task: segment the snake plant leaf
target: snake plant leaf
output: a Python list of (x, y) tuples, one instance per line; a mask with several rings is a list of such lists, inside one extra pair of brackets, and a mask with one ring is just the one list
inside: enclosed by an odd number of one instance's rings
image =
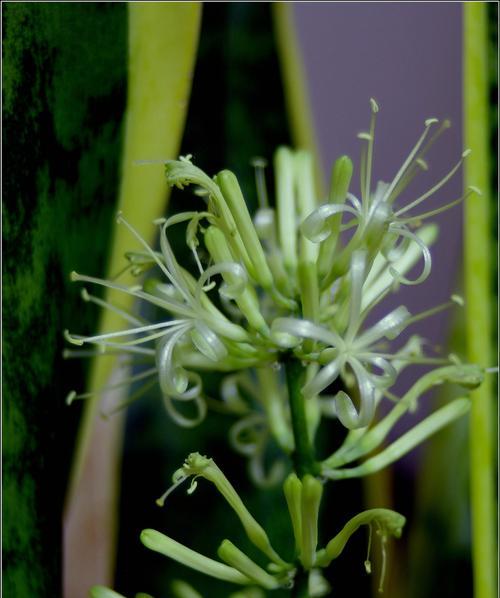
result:
[(314, 157), (313, 161), (315, 165), (315, 183), (320, 196), (324, 195), (324, 176), (320, 169), (319, 152), (309, 94), (308, 86), (302, 54), (293, 15), (293, 3), (277, 2), (272, 5), (278, 54), (280, 60), (285, 96), (285, 100), (293, 142), (296, 147), (310, 151)]
[[(164, 213), (168, 191), (163, 172), (163, 161), (177, 157), (183, 131), (198, 40), (201, 12), (201, 3), (129, 3), (128, 8), (128, 91), (118, 208), (149, 243), (154, 242), (154, 228), (152, 221)], [(100, 531), (99, 545), (105, 546), (106, 564), (100, 563), (100, 579), (92, 578), (93, 582), (109, 584), (113, 566), (114, 516), (116, 512), (117, 474), (119, 467), (119, 448), (122, 435), (123, 417), (115, 417), (104, 423), (99, 417), (97, 399), (92, 399), (87, 403), (80, 431), (66, 513), (67, 540), (66, 545), (67, 579), (73, 578), (72, 570), (82, 572), (81, 545), (81, 533), (91, 519)], [(116, 227), (108, 263), (108, 276), (112, 277), (125, 266), (123, 255), (131, 248), (131, 238), (125, 227)], [(95, 360), (91, 367), (89, 391), (94, 392), (118, 377), (115, 358), (111, 357), (106, 360)], [(99, 331), (117, 329), (119, 315), (109, 311), (102, 314)], [(82, 498), (90, 483), (100, 491), (94, 507), (82, 504)], [(120, 297), (118, 302), (122, 309), (131, 309), (132, 303)], [(106, 294), (106, 301), (114, 302), (114, 292)], [(120, 280), (125, 284), (132, 282), (127, 274)], [(94, 559), (88, 566), (90, 571), (95, 571)], [(142, 165), (140, 161), (153, 161)]]
[[(121, 114), (125, 103), (126, 45), (126, 12), (123, 5), (36, 3), (14, 3), (2, 6), (3, 28), (3, 163), (5, 176), (3, 182), (3, 398), (3, 508), (3, 594), (10, 596), (60, 596), (61, 563), (60, 530), (65, 481), (76, 428), (78, 411), (69, 412), (64, 406), (65, 389), (83, 376), (82, 365), (63, 361), (61, 330), (78, 310), (80, 301), (66, 274), (74, 266), (100, 271), (106, 249), (117, 180)], [(83, 330), (96, 326), (92, 312), (79, 315)]]

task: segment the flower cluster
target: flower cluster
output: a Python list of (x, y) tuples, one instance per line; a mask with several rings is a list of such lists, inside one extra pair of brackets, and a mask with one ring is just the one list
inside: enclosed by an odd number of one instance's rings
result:
[[(435, 385), (451, 381), (467, 389), (481, 384), (483, 369), (461, 363), (456, 356), (436, 357), (424, 355), (425, 340), (415, 334), (395, 348), (392, 343), (410, 326), (464, 301), (455, 294), (444, 304), (413, 314), (403, 305), (368, 325), (373, 309), (402, 285), (421, 285), (431, 273), (432, 260), (429, 248), (437, 237), (437, 226), (423, 222), (479, 191), (471, 187), (452, 203), (414, 214), (414, 210), (436, 193), (459, 169), (468, 152), (429, 190), (401, 206), (397, 202), (418, 172), (428, 168), (423, 156), (449, 123), (428, 118), (421, 136), (389, 184), (379, 181), (373, 190), (372, 170), (377, 103), (372, 99), (370, 131), (361, 133), (360, 197), (350, 191), (354, 164), (344, 155), (333, 166), (328, 198), (317, 198), (310, 153), (280, 147), (274, 157), (275, 202), (269, 203), (262, 160), (257, 162), (256, 173), (259, 207), (252, 218), (235, 175), (226, 169), (210, 179), (188, 156), (164, 164), (169, 186), (193, 186), (203, 208), (159, 219), (159, 251), (153, 250), (121, 213), (118, 218), (140, 245), (127, 255), (129, 270), (138, 277), (136, 287), (73, 273), (72, 279), (121, 291), (155, 307), (162, 315), (154, 323), (83, 291), (83, 298), (118, 313), (128, 325), (124, 329), (86, 337), (65, 332), (72, 345), (96, 344), (98, 353), (106, 351), (139, 358), (148, 366), (124, 381), (142, 383), (134, 398), (158, 381), (168, 414), (182, 427), (201, 423), (209, 406), (232, 414), (237, 418), (229, 433), (231, 446), (248, 458), (252, 477), (260, 486), (284, 480), (288, 462), (278, 459), (268, 471), (265, 466), (267, 441), (272, 437), (285, 455), (293, 456), (298, 474), (288, 474), (283, 486), (295, 542), (295, 557), (288, 562), (274, 550), (264, 529), (251, 515), (234, 488), (212, 460), (193, 452), (174, 476), (173, 485), (158, 503), (189, 477), (203, 477), (213, 483), (237, 515), (249, 539), (269, 561), (263, 568), (226, 538), (218, 548), (219, 562), (205, 557), (155, 530), (145, 530), (140, 538), (147, 547), (218, 579), (269, 590), (293, 586), (305, 571), (311, 596), (325, 595), (330, 590), (320, 571), (339, 556), (349, 537), (363, 524), (375, 527), (383, 546), (388, 536), (400, 536), (405, 518), (391, 510), (375, 509), (358, 514), (323, 548), (318, 550), (318, 514), (323, 482), (372, 474), (400, 458), (420, 442), (469, 410), (468, 398), (457, 398), (434, 412), (386, 447), (384, 441), (395, 424), (409, 410), (415, 410), (419, 397)], [(317, 428), (323, 417), (336, 417), (347, 431), (340, 448), (318, 462), (312, 449)], [(437, 366), (419, 379), (401, 399), (390, 391), (402, 369), (413, 363)], [(169, 240), (171, 226), (184, 225), (186, 244), (193, 256), (192, 267), (180, 264)], [(222, 372), (221, 400), (205, 396), (202, 383), (203, 371)], [(395, 404), (380, 421), (374, 421), (377, 405), (384, 396)], [(105, 597), (110, 590), (95, 587), (93, 596)], [(70, 393), (67, 402), (90, 395)], [(291, 365), (297, 373), (291, 385)], [(300, 379), (300, 389), (291, 390)], [(194, 479), (189, 494), (197, 487)]]
[[(389, 395), (399, 371), (410, 363), (450, 364), (449, 358), (431, 359), (422, 355), (422, 340), (416, 337), (400, 349), (391, 351), (387, 341), (396, 339), (407, 327), (462, 300), (455, 296), (447, 303), (413, 315), (402, 305), (369, 327), (365, 324), (372, 309), (399, 286), (420, 284), (430, 275), (431, 261), (430, 247), (437, 235), (436, 225), (421, 222), (461, 201), (476, 189), (472, 189), (450, 204), (415, 214), (408, 214), (439, 190), (456, 172), (469, 152), (465, 151), (455, 167), (427, 191), (404, 206), (396, 206), (399, 197), (420, 170), (428, 169), (423, 156), (441, 132), (450, 125), (445, 121), (439, 128), (436, 119), (426, 120), (423, 133), (390, 183), (379, 182), (372, 192), (372, 169), (375, 123), (378, 105), (371, 99), (372, 116), (369, 131), (359, 135), (363, 145), (360, 173), (360, 198), (349, 192), (354, 165), (346, 155), (338, 159), (333, 166), (329, 196), (321, 203), (314, 188), (312, 159), (308, 152), (279, 147), (274, 158), (276, 190), (274, 208), (269, 205), (262, 162), (256, 168), (260, 207), (252, 219), (235, 175), (226, 170), (211, 178), (192, 163), (190, 155), (165, 164), (168, 185), (182, 188), (192, 184), (204, 201), (203, 208), (158, 220), (161, 251), (154, 251), (120, 213), (117, 221), (128, 228), (141, 249), (127, 254), (130, 269), (138, 276), (155, 266), (164, 280), (150, 276), (134, 287), (73, 273), (71, 279), (116, 289), (149, 303), (166, 313), (159, 322), (149, 323), (83, 291), (83, 298), (119, 313), (130, 326), (117, 331), (87, 337), (66, 333), (67, 340), (75, 345), (95, 344), (99, 350), (137, 356), (151, 365), (125, 382), (142, 382), (144, 391), (157, 379), (167, 411), (180, 426), (193, 426), (203, 421), (207, 408), (200, 372), (214, 370), (229, 374), (222, 387), (223, 408), (240, 418), (229, 434), (233, 446), (249, 458), (254, 477), (263, 484), (281, 478), (284, 468), (278, 462), (268, 476), (263, 469), (263, 453), (270, 434), (287, 454), (294, 450), (287, 395), (279, 365), (284, 355), (291, 354), (308, 367), (304, 391), (310, 436), (314, 434), (322, 415), (335, 415), (348, 430), (365, 429), (372, 421), (379, 398)], [(198, 271), (195, 275), (179, 263), (169, 241), (169, 227), (182, 225)], [(412, 279), (408, 275), (420, 259), (422, 266), (420, 274)], [(194, 412), (181, 407), (186, 401), (195, 406)], [(68, 401), (89, 396), (70, 393)]]

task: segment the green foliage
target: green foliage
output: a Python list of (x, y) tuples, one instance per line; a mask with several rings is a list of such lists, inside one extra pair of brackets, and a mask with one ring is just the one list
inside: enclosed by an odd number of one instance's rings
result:
[[(91, 268), (96, 272), (102, 271), (115, 195), (121, 136), (121, 117), (124, 101), (126, 58), (126, 18), (124, 6), (107, 4), (74, 4), (69, 11), (66, 4), (30, 4), (14, 3), (3, 6), (3, 109), (4, 173), (3, 235), (4, 239), (3, 281), (4, 351), (3, 463), (5, 516), (3, 535), (5, 596), (59, 596), (60, 563), (61, 559), (60, 532), (63, 497), (78, 413), (69, 414), (62, 401), (70, 379), (83, 379), (83, 365), (63, 363), (61, 331), (74, 316), (79, 300), (67, 277), (71, 267)], [(89, 310), (78, 318), (87, 331), (95, 327), (97, 313)]]

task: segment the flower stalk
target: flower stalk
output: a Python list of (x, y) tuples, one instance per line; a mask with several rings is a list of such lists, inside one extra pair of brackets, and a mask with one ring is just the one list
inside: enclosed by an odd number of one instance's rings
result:
[(295, 470), (300, 478), (307, 474), (314, 475), (318, 473), (318, 467), (315, 461), (314, 448), (309, 436), (306, 413), (305, 400), (302, 390), (305, 374), (304, 368), (299, 361), (289, 356), (284, 359), (285, 375), (286, 379), (294, 440), (294, 447), (293, 457)]
[[(465, 185), (477, 185), (483, 193), (481, 205), (473, 205), (470, 201), (465, 204), (464, 228), (465, 286), (467, 305), (466, 331), (468, 356), (471, 361), (486, 367), (492, 366), (491, 329), (491, 278), (489, 196), (488, 122), (487, 47), (487, 3), (464, 3), (464, 135), (467, 145), (473, 149), (473, 155), (466, 165), (464, 181)], [(491, 380), (487, 380), (485, 384), (473, 392), (470, 425), (470, 479), (472, 530), (472, 551), (474, 587), (474, 598), (491, 598), (497, 594), (497, 558), (498, 546), (495, 546), (496, 514), (494, 495), (494, 433), (493, 422), (497, 421), (493, 406), (493, 390)]]

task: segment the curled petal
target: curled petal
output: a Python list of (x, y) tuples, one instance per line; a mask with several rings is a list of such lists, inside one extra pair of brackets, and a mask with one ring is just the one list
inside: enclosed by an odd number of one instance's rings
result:
[(362, 212), (362, 207), (361, 203), (352, 193), (348, 192), (346, 196), (347, 200), (348, 201), (352, 204), (357, 213), (361, 214)]
[(202, 422), (206, 415), (207, 409), (205, 400), (200, 396), (195, 396), (191, 398), (196, 408), (197, 412), (194, 417), (188, 417), (182, 414), (175, 408), (174, 403), (175, 398), (165, 395), (164, 394), (163, 398), (166, 410), (173, 421), (182, 427), (189, 428), (196, 426)]
[(390, 266), (389, 271), (393, 277), (395, 282), (407, 285), (416, 285), (421, 283), (426, 280), (429, 275), (431, 270), (432, 260), (430, 252), (425, 243), (414, 233), (404, 228), (390, 227), (390, 230), (394, 231), (398, 234), (409, 239), (413, 242), (417, 244), (421, 251), (424, 261), (424, 265), (421, 274), (414, 280), (409, 279), (399, 272), (394, 267)]
[(239, 373), (225, 377), (221, 386), (221, 395), (222, 399), (233, 413), (237, 413), (244, 414), (248, 413), (249, 409), (248, 403), (242, 395), (239, 388), (242, 383), (241, 374)]
[(389, 263), (393, 263), (401, 259), (408, 251), (411, 244), (411, 240), (408, 237), (400, 236), (390, 225), (388, 234), (384, 242), (381, 252), (387, 261)]
[(362, 423), (361, 412), (358, 412), (350, 396), (345, 391), (340, 391), (334, 396), (336, 414), (341, 423), (348, 429), (355, 429), (365, 427), (366, 424)]
[(339, 356), (329, 364), (325, 366), (303, 387), (302, 392), (306, 398), (317, 395), (325, 389), (338, 378), (341, 369), (345, 362), (345, 358), (343, 356)]
[(249, 466), (249, 472), (251, 477), (257, 486), (263, 488), (268, 488), (273, 487), (282, 482), (286, 472), (286, 467), (284, 461), (279, 459), (273, 462), (269, 468), (270, 469), (266, 472), (264, 465), (264, 456), (263, 451), (259, 451), (250, 459)]
[(335, 397), (335, 402), (337, 415), (342, 424), (349, 429), (353, 429), (366, 427), (372, 421), (375, 410), (375, 390), (373, 384), (371, 383), (365, 370), (357, 360), (351, 359), (350, 363), (357, 380), (360, 397), (360, 408), (358, 412), (351, 399), (347, 393), (340, 391)]
[[(375, 304), (384, 296), (384, 292), (392, 286), (393, 282), (393, 277), (389, 272), (387, 266), (391, 265), (401, 274), (406, 274), (418, 261), (421, 253), (418, 245), (410, 243), (403, 255), (391, 264), (388, 264), (388, 259), (381, 251), (377, 256), (374, 261), (371, 269), (364, 286), (362, 309)], [(415, 232), (427, 247), (434, 243), (437, 237), (438, 230), (436, 225), (426, 225)]]
[(305, 218), (300, 227), (301, 232), (306, 238), (315, 243), (319, 243), (323, 241), (330, 235), (331, 231), (328, 221), (331, 216), (345, 212), (353, 215), (359, 220), (359, 212), (354, 208), (347, 205), (339, 204), (334, 204), (328, 203), (319, 207), (312, 212)]
[(286, 347), (292, 347), (296, 346), (300, 343), (299, 339), (304, 338), (321, 342), (334, 347), (344, 347), (344, 341), (336, 332), (317, 325), (307, 320), (295, 318), (278, 318), (273, 321), (271, 328), (271, 334), (273, 339), (279, 346)]
[(232, 426), (229, 432), (229, 438), (231, 446), (239, 453), (246, 456), (254, 456), (261, 447), (267, 433), (265, 419), (261, 414), (254, 413), (242, 419)]
[(228, 355), (228, 351), (226, 347), (215, 333), (202, 321), (196, 321), (194, 328), (191, 332), (191, 339), (198, 350), (209, 359), (213, 361), (221, 361)]
[(374, 356), (363, 360), (373, 365), (382, 371), (382, 374), (377, 374), (372, 371), (367, 375), (375, 388), (380, 389), (388, 388), (393, 385), (397, 376), (397, 372), (395, 368), (387, 359), (378, 356)]
[(240, 264), (229, 262), (226, 262), (217, 264), (206, 269), (199, 279), (196, 286), (195, 295), (196, 301), (199, 302), (204, 285), (212, 276), (225, 273), (230, 275), (230, 279), (234, 281), (230, 284), (224, 282), (219, 289), (219, 293), (226, 298), (233, 299), (240, 297), (244, 291), (248, 282), (248, 278), (245, 270)]
[[(178, 400), (192, 400), (201, 393), (201, 379), (197, 374), (184, 370), (174, 355), (174, 350), (177, 344), (186, 333), (190, 329), (191, 325), (181, 328), (167, 337), (163, 337), (158, 344), (156, 354), (156, 360), (158, 371), (160, 387), (164, 395), (171, 396)], [(194, 380), (193, 386), (189, 387), (190, 380)]]
[(372, 344), (384, 337), (392, 340), (400, 334), (404, 328), (411, 315), (407, 308), (404, 306), (400, 306), (391, 312), (376, 324), (361, 335), (355, 340), (354, 344), (356, 348), (361, 348)]

